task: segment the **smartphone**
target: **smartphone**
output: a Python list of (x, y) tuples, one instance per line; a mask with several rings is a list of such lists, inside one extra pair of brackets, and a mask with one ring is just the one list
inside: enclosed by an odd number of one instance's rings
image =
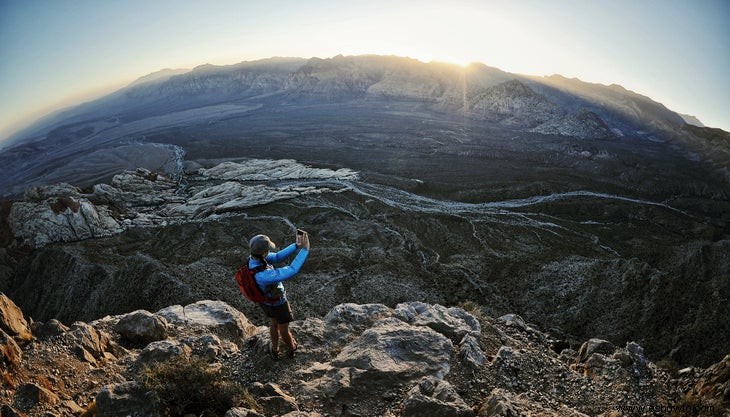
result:
[(302, 243), (302, 239), (305, 232), (304, 231), (300, 229), (296, 229), (296, 243), (297, 245), (301, 245)]
[(300, 236), (304, 235), (305, 232), (304, 231), (300, 229), (296, 229), (296, 233), (299, 237)]

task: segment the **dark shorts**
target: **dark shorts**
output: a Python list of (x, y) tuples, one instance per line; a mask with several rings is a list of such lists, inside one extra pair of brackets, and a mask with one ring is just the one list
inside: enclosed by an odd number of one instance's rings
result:
[(279, 324), (284, 324), (289, 323), (293, 320), (292, 311), (288, 300), (282, 304), (275, 306), (270, 306), (259, 302), (259, 305), (264, 312), (267, 317), (275, 319)]

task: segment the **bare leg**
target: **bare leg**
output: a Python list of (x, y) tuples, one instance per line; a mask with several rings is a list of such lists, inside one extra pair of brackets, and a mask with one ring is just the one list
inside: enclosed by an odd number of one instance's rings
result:
[(281, 337), (288, 348), (292, 351), (295, 349), (295, 342), (291, 333), (289, 327), (288, 323), (284, 324), (278, 324), (278, 331)]
[(270, 327), (270, 331), (271, 345), (273, 352), (279, 352), (279, 325), (277, 320), (271, 317)]

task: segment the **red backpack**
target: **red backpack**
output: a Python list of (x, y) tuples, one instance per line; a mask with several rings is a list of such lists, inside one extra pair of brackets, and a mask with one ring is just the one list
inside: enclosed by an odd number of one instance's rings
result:
[(269, 298), (263, 293), (256, 283), (254, 276), (257, 273), (267, 269), (267, 265), (262, 265), (249, 269), (247, 261), (243, 266), (240, 267), (236, 273), (235, 278), (241, 291), (246, 298), (256, 303), (269, 302), (275, 302), (280, 300), (280, 298)]

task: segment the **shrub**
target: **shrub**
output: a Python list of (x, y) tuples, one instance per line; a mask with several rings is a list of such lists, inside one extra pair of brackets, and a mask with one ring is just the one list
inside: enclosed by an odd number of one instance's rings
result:
[(168, 362), (158, 363), (143, 369), (137, 376), (137, 382), (144, 388), (157, 394), (161, 405), (170, 416), (181, 416), (187, 414), (211, 416), (220, 416), (234, 406), (243, 406), (253, 409), (258, 408), (256, 402), (246, 389), (238, 384), (224, 380), (220, 368), (211, 366), (202, 359), (195, 358), (188, 361), (183, 358), (179, 358)]

